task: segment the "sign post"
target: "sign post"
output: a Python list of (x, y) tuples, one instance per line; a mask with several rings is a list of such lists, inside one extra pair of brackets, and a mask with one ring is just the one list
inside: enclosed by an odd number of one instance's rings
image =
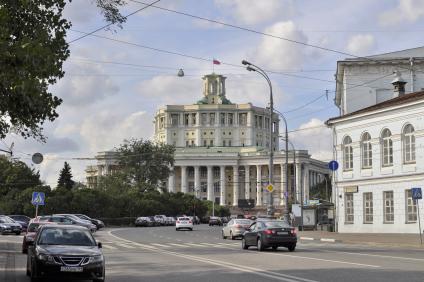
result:
[(337, 161), (335, 160), (333, 160), (328, 163), (328, 167), (332, 172), (332, 178), (334, 186), (334, 190), (335, 196), (334, 194), (335, 207), (335, 211), (334, 230), (336, 232), (338, 232), (338, 205), (339, 201), (337, 185), (335, 185), (334, 176), (335, 172), (339, 167), (339, 165)]
[(33, 192), (32, 197), (31, 203), (36, 206), (36, 210), (35, 217), (39, 216), (38, 215), (38, 206), (40, 205), (44, 205), (45, 203), (45, 196), (44, 192)]
[(421, 224), (420, 220), (419, 203), (418, 199), (422, 199), (422, 193), (421, 188), (412, 188), (412, 198), (415, 202), (417, 206), (418, 219), (419, 223), (419, 226), (420, 242), (422, 246), (423, 240), (422, 242), (422, 237)]

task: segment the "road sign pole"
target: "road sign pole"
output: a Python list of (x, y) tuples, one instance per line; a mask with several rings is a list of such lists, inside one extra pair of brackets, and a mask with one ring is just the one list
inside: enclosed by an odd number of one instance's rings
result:
[(423, 243), (422, 238), (421, 223), (420, 217), (419, 206), (419, 201), (417, 198), (416, 202), (418, 215), (419, 226), (420, 242), (421, 246)]
[(38, 205), (36, 205), (35, 218), (37, 218), (38, 214)]

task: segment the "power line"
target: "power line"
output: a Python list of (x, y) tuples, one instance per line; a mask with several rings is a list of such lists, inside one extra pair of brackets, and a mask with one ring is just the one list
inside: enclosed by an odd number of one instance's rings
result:
[[(112, 25), (114, 24), (112, 23), (110, 23), (106, 25), (96, 29), (88, 33), (68, 42), (70, 44), (74, 42), (84, 38), (95, 33)], [(151, 3), (146, 5), (146, 6), (139, 9), (123, 17), (125, 18), (125, 19), (143, 10), (148, 8), (157, 3), (161, 1), (162, 0), (158, 0), (156, 1)]]

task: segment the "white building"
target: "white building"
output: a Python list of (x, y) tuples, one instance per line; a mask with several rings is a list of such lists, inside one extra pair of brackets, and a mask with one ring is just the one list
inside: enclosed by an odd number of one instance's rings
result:
[(406, 93), (409, 93), (424, 90), (424, 58), (424, 47), (419, 47), (390, 53), (361, 58), (348, 59), (337, 62), (336, 87), (336, 92), (335, 103), (340, 109), (340, 114), (344, 115), (381, 102), (394, 98), (391, 85), (392, 75), (395, 71), (400, 71), (407, 84)]
[[(404, 86), (406, 82), (398, 76), (394, 79), (391, 75), (392, 84), (383, 85), (376, 89), (366, 89), (359, 87), (351, 89), (345, 83), (348, 79), (338, 80), (337, 90), (336, 101), (340, 103), (342, 116), (328, 120), (326, 124), (332, 128), (335, 147), (335, 159), (340, 163), (340, 168), (336, 173), (334, 191), (336, 202), (338, 225), (338, 232), (414, 233), (418, 232), (417, 206), (411, 197), (411, 188), (416, 187), (424, 188), (424, 160), (423, 156), (424, 140), (424, 91), (405, 94)], [(358, 73), (362, 68), (365, 76), (370, 73), (378, 73), (388, 65), (389, 71), (401, 69), (395, 65), (390, 65), (385, 56), (381, 56), (381, 62), (358, 62), (345, 65), (345, 61), (339, 63), (338, 70), (342, 64), (344, 69), (342, 73), (347, 74)], [(393, 89), (380, 97), (393, 97), (379, 102), (378, 89), (390, 88)], [(356, 77), (355, 84), (361, 84), (374, 78), (373, 76), (362, 77), (362, 83)], [(414, 80), (414, 88), (419, 88), (423, 86), (423, 79)], [(420, 209), (424, 209), (423, 200), (419, 200)], [(399, 65), (404, 66), (403, 59), (399, 59)], [(423, 222), (424, 216), (420, 216)]]
[[(250, 103), (242, 104), (233, 104), (226, 97), (224, 76), (215, 74), (204, 76), (203, 98), (193, 105), (167, 105), (159, 109), (155, 117), (155, 141), (176, 146), (174, 173), (169, 177), (168, 188), (170, 192), (192, 193), (201, 198), (211, 200), (222, 205), (237, 206), (240, 199), (253, 199), (258, 207), (264, 207), (267, 203), (267, 193), (264, 188), (268, 184), (270, 127), (272, 126), (272, 138), (274, 138), (274, 185), (276, 189), (273, 193), (274, 206), (281, 208), (284, 202), (285, 172), (285, 152), (279, 151), (279, 118), (275, 113), (271, 122), (269, 109), (254, 106)], [(309, 187), (318, 183), (320, 174), (329, 174), (325, 163), (311, 159), (307, 151), (299, 150), (295, 152), (296, 159), (293, 151), (288, 152), (289, 156), (289, 176), (290, 198), (296, 195), (299, 201), (301, 192), (305, 199), (309, 199)]]

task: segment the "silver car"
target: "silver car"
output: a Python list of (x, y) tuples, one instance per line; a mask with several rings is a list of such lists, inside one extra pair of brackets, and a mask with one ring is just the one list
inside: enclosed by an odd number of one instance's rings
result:
[(242, 237), (245, 230), (251, 225), (252, 221), (248, 219), (232, 219), (226, 224), (224, 226), (222, 230), (222, 238), (225, 239), (229, 237), (233, 240), (238, 237)]
[(92, 233), (96, 231), (97, 229), (97, 227), (89, 221), (81, 219), (76, 216), (72, 214), (54, 214), (57, 216), (62, 216), (67, 218), (72, 221), (72, 225), (73, 224), (85, 227), (91, 231)]

